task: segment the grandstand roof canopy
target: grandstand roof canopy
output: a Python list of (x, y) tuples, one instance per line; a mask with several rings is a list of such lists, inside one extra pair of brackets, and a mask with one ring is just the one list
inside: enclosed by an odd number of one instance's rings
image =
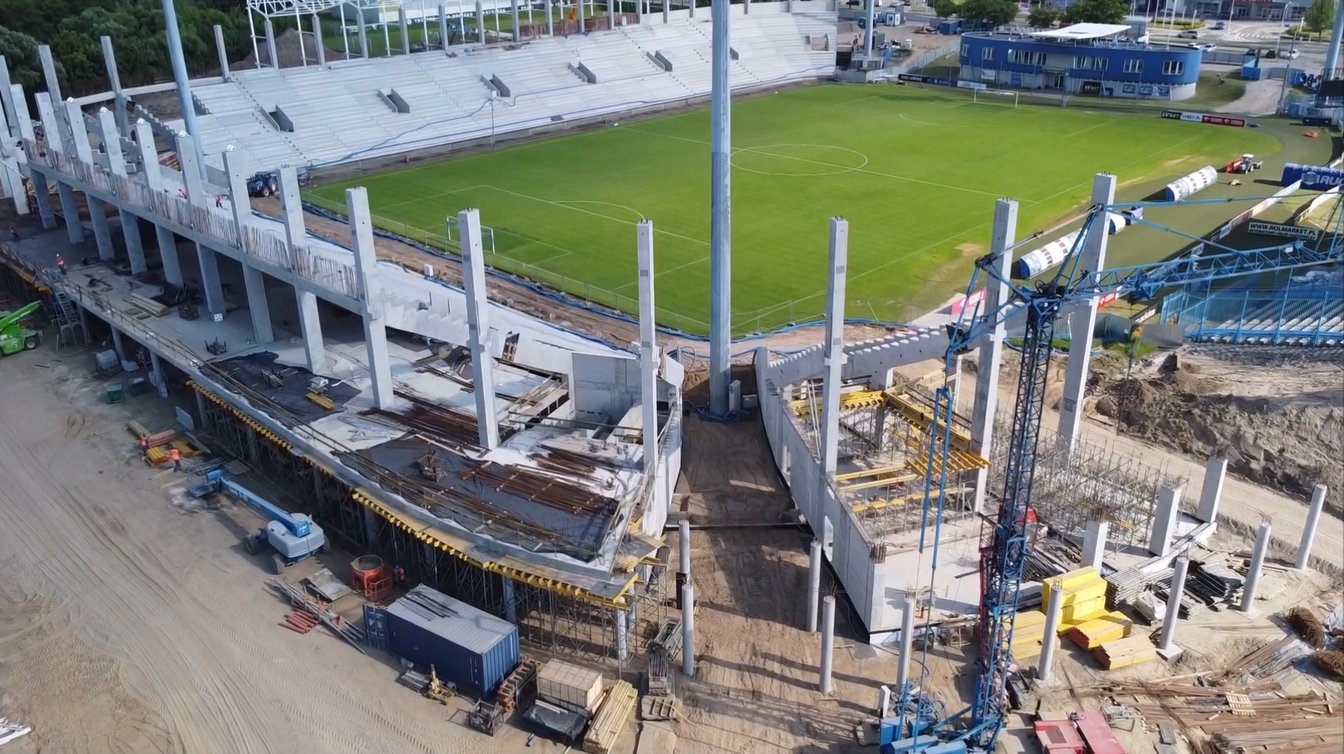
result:
[(1087, 41), (1107, 38), (1131, 31), (1129, 25), (1089, 23), (1080, 23), (1057, 29), (1037, 32), (1031, 35), (1037, 38), (1059, 41)]
[(310, 14), (323, 12), (344, 5), (360, 8), (368, 7), (397, 6), (406, 4), (412, 0), (247, 0), (248, 10), (260, 13), (265, 17), (292, 16), (298, 14)]

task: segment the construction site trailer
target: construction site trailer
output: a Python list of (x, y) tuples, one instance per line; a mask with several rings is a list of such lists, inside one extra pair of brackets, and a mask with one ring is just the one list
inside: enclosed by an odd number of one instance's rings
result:
[(519, 637), (516, 626), (421, 584), (386, 608), (388, 649), (396, 656), (425, 667), (433, 666), (439, 678), (456, 685), (459, 690), (481, 697), (491, 694), (520, 661)]

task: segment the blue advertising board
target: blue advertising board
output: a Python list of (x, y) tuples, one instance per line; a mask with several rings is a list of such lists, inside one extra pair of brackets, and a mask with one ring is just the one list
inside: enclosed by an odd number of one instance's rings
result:
[(1344, 169), (1314, 166), (1308, 166), (1289, 163), (1284, 166), (1281, 179), (1281, 185), (1288, 186), (1301, 179), (1303, 189), (1316, 190), (1327, 190), (1335, 187), (1344, 186)]

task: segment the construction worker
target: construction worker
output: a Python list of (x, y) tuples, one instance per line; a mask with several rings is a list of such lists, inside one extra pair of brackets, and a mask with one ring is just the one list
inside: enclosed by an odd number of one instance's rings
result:
[(146, 434), (139, 437), (139, 446), (142, 454), (142, 458), (145, 462), (149, 463), (149, 457), (148, 455), (150, 447), (149, 438)]
[(19, 234), (16, 225), (12, 222), (9, 231), (12, 240), (17, 242), (19, 239)]
[(179, 450), (175, 447), (170, 449), (169, 458), (173, 465), (173, 472), (179, 472), (181, 468), (181, 456)]
[(66, 265), (65, 261), (62, 256), (58, 253), (55, 258), (55, 262), (58, 269), (61, 275), (64, 276), (66, 275)]
[(223, 198), (224, 198), (222, 194), (217, 194), (215, 198), (215, 206), (218, 208), (222, 208), (223, 204)]
[(397, 584), (403, 584), (405, 581), (405, 571), (401, 564), (394, 565), (394, 577)]

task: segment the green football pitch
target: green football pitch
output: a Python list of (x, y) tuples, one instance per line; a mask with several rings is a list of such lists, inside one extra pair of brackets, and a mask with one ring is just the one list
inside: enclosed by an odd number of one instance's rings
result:
[[(1281, 150), (1280, 140), (1262, 130), (1203, 127), (1160, 119), (1154, 111), (1118, 114), (1059, 107), (974, 103), (968, 96), (907, 87), (815, 86), (737, 103), (733, 107), (732, 244), (734, 331), (740, 335), (818, 318), (824, 306), (829, 217), (842, 216), (850, 221), (847, 316), (908, 321), (964, 290), (973, 261), (986, 250), (995, 198), (1008, 197), (1020, 202), (1018, 237), (1046, 229), (1086, 206), (1094, 172), (1117, 174), (1122, 199), (1140, 199), (1170, 180), (1207, 164), (1222, 165), (1243, 151), (1266, 157)], [(707, 331), (709, 252), (709, 112), (699, 111), (603, 128), (319, 187), (308, 192), (308, 200), (340, 212), (347, 186), (367, 186), (376, 225), (450, 250), (444, 219), (466, 207), (480, 208), (483, 225), (493, 230), (494, 252), (487, 263), (608, 306), (636, 312), (635, 223), (642, 218), (653, 220), (659, 323), (698, 334)]]

